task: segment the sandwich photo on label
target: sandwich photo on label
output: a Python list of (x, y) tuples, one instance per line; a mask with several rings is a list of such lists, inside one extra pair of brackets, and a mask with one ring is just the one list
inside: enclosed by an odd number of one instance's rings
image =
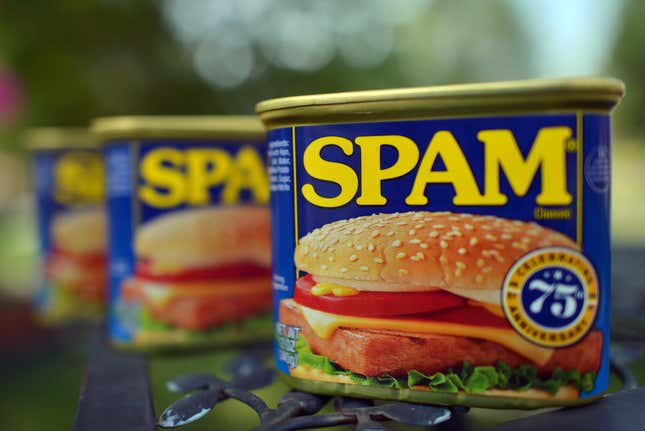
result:
[(280, 301), (280, 323), (300, 328), (300, 337), (296, 343), (297, 365), (289, 371), (292, 376), (312, 380), (426, 390), (542, 398), (576, 399), (581, 391), (590, 391), (601, 362), (602, 333), (593, 329), (578, 343), (562, 348), (546, 348), (530, 342), (515, 331), (506, 318), (501, 305), (501, 291), (507, 272), (518, 258), (536, 249), (555, 246), (578, 249), (577, 245), (564, 235), (536, 224), (496, 217), (444, 212), (409, 212), (390, 214), (378, 214), (333, 222), (316, 229), (300, 239), (294, 257), (300, 276), (296, 283), (293, 298)]
[(148, 321), (158, 322), (162, 331), (174, 328), (193, 331), (207, 330), (228, 322), (238, 321), (271, 309), (270, 245), (269, 214), (267, 207), (238, 207), (189, 209), (162, 215), (143, 225), (137, 230), (134, 247), (137, 259), (135, 273), (122, 284), (122, 299), (139, 304)]
[(51, 225), (52, 250), (46, 261), (46, 276), (57, 293), (59, 298), (63, 295), (67, 300), (89, 305), (101, 305), (106, 302), (107, 294), (106, 232), (105, 213), (103, 209), (76, 210), (58, 214), (53, 221)]

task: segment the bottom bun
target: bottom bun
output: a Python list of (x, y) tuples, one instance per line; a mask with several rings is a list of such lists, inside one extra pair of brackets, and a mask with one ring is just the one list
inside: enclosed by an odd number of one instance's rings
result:
[[(497, 389), (490, 389), (486, 391), (477, 393), (475, 395), (483, 395), (497, 397), (518, 398), (544, 400), (575, 400), (579, 399), (579, 390), (572, 386), (568, 385), (562, 387), (554, 394), (538, 389), (530, 389), (522, 391)], [(347, 375), (334, 375), (328, 374), (321, 370), (304, 365), (300, 365), (295, 368), (290, 369), (290, 376), (307, 380), (312, 380), (356, 385)], [(414, 386), (410, 388), (416, 391), (422, 391), (431, 392), (430, 388), (423, 386)], [(465, 393), (461, 390), (460, 393)]]

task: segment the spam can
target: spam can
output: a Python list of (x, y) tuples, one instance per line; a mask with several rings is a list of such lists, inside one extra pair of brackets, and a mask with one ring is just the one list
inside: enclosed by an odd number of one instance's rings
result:
[(55, 324), (100, 318), (103, 314), (107, 296), (107, 278), (104, 194), (104, 167), (101, 153), (86, 129), (54, 128), (38, 128), (29, 130), (25, 137), (25, 144), (32, 153), (33, 179), (40, 247), (40, 263), (41, 281), (35, 299), (37, 315), (46, 323)]
[(272, 216), (275, 355), (278, 370), (290, 386), (312, 392), (455, 405), (509, 408), (531, 408), (584, 403), (599, 397), (608, 386), (610, 263), (609, 203), (610, 175), (610, 112), (624, 92), (623, 84), (615, 79), (584, 79), (522, 81), (292, 97), (261, 102), (256, 108), (267, 127)]
[(94, 120), (91, 130), (103, 144), (106, 163), (109, 246), (109, 332), (112, 342), (119, 346), (148, 350), (203, 346), (249, 341), (271, 336), (270, 237), (269, 190), (265, 159), (265, 131), (257, 117), (113, 117)]

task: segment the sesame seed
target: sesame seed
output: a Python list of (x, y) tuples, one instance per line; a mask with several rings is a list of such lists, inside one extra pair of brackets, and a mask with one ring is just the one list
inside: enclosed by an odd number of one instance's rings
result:
[(480, 274), (478, 274), (475, 279), (476, 282), (478, 283), (482, 283), (483, 281), (483, 276)]
[(531, 239), (527, 237), (524, 237), (520, 240), (525, 243), (530, 243), (531, 241)]
[(442, 255), (441, 257), (440, 255), (439, 261), (442, 263), (446, 263), (447, 261), (447, 257)]
[(357, 245), (356, 244), (355, 249), (359, 251), (363, 249), (363, 245)]
[(472, 230), (474, 227), (470, 224), (466, 223), (465, 225), (464, 223), (464, 228), (468, 230)]
[(517, 242), (513, 242), (511, 245), (512, 247), (517, 249), (526, 250), (527, 248), (527, 246), (525, 244)]
[(445, 225), (441, 224), (434, 224), (432, 227), (435, 229), (440, 229), (445, 227)]
[(484, 250), (483, 249), (482, 254), (485, 257), (490, 257), (491, 255), (491, 251), (493, 250)]
[(423, 216), (423, 214), (418, 212), (416, 213), (411, 217), (416, 220), (422, 218)]
[(457, 261), (456, 263), (456, 267), (458, 268), (465, 269), (467, 267), (466, 264), (460, 261)]
[(390, 231), (385, 235), (389, 236), (393, 236), (395, 233), (394, 231)]
[(420, 229), (424, 227), (424, 224), (422, 223), (420, 223), (414, 226), (416, 230), (417, 229)]
[(371, 232), (371, 237), (374, 238), (380, 235), (379, 231), (375, 230)]
[(462, 274), (462, 270), (459, 268), (457, 268), (454, 272), (455, 276), (457, 277), (461, 277)]
[(397, 259), (401, 259), (405, 257), (406, 255), (407, 254), (403, 252), (398, 252), (396, 255), (396, 257)]
[(325, 264), (323, 264), (322, 266), (321, 264), (321, 269), (323, 270), (327, 270), (328, 268), (329, 267)]
[(384, 260), (382, 258), (378, 257), (377, 257), (372, 260), (376, 263), (380, 263), (379, 264), (384, 262)]
[(408, 274), (408, 271), (405, 269), (399, 269), (398, 272), (400, 275), (404, 275)]
[(347, 247), (352, 247), (353, 243), (350, 241), (349, 241), (346, 243)]
[(303, 249), (303, 254), (307, 255), (309, 252), (309, 248), (308, 246), (304, 246)]
[(415, 238), (411, 240), (410, 239), (409, 243), (414, 244), (419, 244), (421, 241), (419, 239)]
[(347, 268), (343, 267), (341, 267), (340, 270), (341, 273), (345, 273), (347, 272)]
[(334, 262), (334, 257), (332, 256), (328, 256), (328, 260), (331, 262)]
[(433, 230), (429, 234), (430, 237), (434, 238), (438, 236), (439, 234), (438, 232)]
[(463, 248), (459, 248), (458, 250), (458, 253), (462, 255), (466, 254), (467, 250), (466, 249), (462, 247)]
[(495, 248), (501, 250), (505, 249), (505, 245), (501, 243), (496, 243), (492, 245)]
[(498, 254), (496, 256), (495, 254), (495, 259), (500, 262), (504, 262), (505, 261), (504, 257)]
[(428, 244), (426, 243), (421, 243), (419, 246), (424, 249), (427, 249), (428, 248)]
[(419, 260), (424, 260), (425, 256), (422, 252), (417, 252), (415, 256), (418, 257)]
[(476, 263), (479, 268), (480, 266), (480, 268), (484, 266), (485, 265), (485, 261), (484, 260), (480, 258), (481, 259), (478, 259)]
[(362, 271), (366, 271), (365, 272), (369, 270), (370, 269), (366, 266), (360, 266), (360, 270)]
[(410, 234), (408, 235), (413, 235), (417, 232), (413, 229), (410, 229), (408, 233)]
[(448, 247), (448, 243), (446, 241), (442, 240), (441, 239), (440, 246), (441, 248), (446, 249)]
[(482, 272), (484, 273), (488, 273), (492, 271), (492, 267), (491, 266), (487, 266), (487, 267), (482, 268)]
[(354, 261), (358, 260), (358, 257), (354, 254), (350, 256), (349, 259), (349, 260), (353, 262)]
[(421, 260), (418, 256), (414, 255), (409, 258), (414, 261), (419, 261)]
[(396, 225), (398, 226), (402, 226), (407, 225), (407, 222), (403, 221), (399, 221), (401, 222), (397, 222)]
[(313, 252), (312, 255), (313, 258), (317, 258), (318, 257), (318, 253), (317, 252)]
[(451, 216), (447, 218), (452, 221), (456, 221), (460, 219), (459, 218), (454, 216)]
[(485, 237), (487, 240), (492, 241), (497, 241), (497, 237), (491, 234), (486, 234)]
[(472, 246), (476, 245), (478, 243), (478, 239), (476, 237), (472, 237), (469, 241), (469, 244)]
[(482, 225), (481, 228), (485, 230), (490, 230), (492, 229), (491, 226), (487, 225)]
[(502, 239), (507, 240), (513, 238), (511, 237), (513, 236), (508, 233), (503, 233), (501, 236)]
[(401, 245), (401, 241), (397, 239), (398, 240), (394, 240), (391, 244), (392, 247), (399, 247)]
[(370, 243), (370, 245), (369, 243), (367, 248), (369, 252), (374, 251), (375, 247), (374, 245)]

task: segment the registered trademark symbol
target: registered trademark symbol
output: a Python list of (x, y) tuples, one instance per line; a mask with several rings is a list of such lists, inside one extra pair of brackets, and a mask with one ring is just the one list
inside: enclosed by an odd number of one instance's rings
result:
[(576, 152), (577, 150), (577, 140), (573, 139), (569, 139), (566, 144), (566, 150), (569, 152)]

